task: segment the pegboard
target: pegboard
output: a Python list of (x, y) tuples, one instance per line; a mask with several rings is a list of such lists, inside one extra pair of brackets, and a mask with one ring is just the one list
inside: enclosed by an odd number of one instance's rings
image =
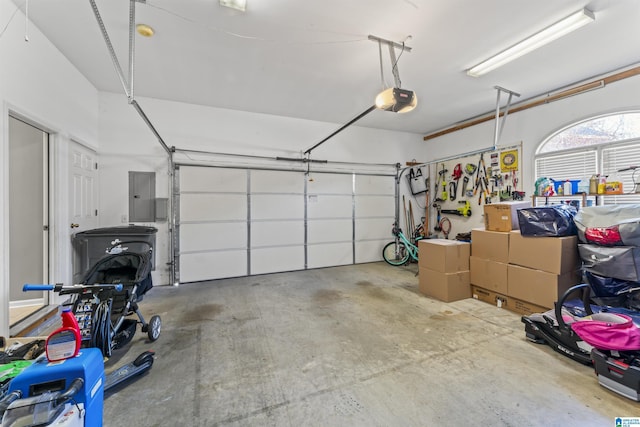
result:
[(427, 208), (429, 225), (428, 234), (442, 238), (454, 239), (459, 234), (467, 233), (484, 225), (483, 214), (485, 204), (498, 203), (503, 201), (520, 200), (524, 198), (522, 179), (522, 143), (476, 154), (431, 163), (430, 186), (427, 192), (430, 196)]

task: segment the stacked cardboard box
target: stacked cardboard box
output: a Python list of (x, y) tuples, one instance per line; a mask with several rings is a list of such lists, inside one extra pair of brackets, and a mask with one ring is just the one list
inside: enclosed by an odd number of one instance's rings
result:
[(543, 312), (552, 307), (562, 294), (570, 287), (578, 282), (577, 268), (578, 264), (576, 237), (522, 237), (518, 229), (507, 233), (477, 229), (472, 231), (472, 251), (470, 261), (470, 278), (473, 297), (518, 313), (526, 315), (537, 312)]
[(470, 244), (465, 242), (441, 239), (427, 239), (419, 241), (419, 291), (425, 295), (447, 302), (454, 301), (471, 297), (469, 271)]
[(548, 310), (563, 292), (577, 282), (577, 241), (575, 236), (567, 237), (523, 237), (518, 229), (517, 210), (531, 206), (529, 202), (513, 202), (485, 206), (485, 229), (472, 230), (472, 251), (470, 261), (470, 277), (473, 297), (524, 315)]
[(519, 222), (517, 212), (519, 209), (531, 207), (531, 202), (527, 201), (512, 201), (510, 202), (504, 202), (486, 205), (484, 207), (484, 217), (485, 229), (490, 231), (507, 232), (519, 229)]
[(554, 304), (565, 291), (579, 282), (579, 262), (576, 236), (556, 237), (532, 237), (522, 236), (519, 231), (512, 231), (510, 236), (508, 282), (509, 294), (515, 297), (548, 308), (552, 308)]

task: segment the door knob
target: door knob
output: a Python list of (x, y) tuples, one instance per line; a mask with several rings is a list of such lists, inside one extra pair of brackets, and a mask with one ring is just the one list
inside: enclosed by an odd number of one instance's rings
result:
[(71, 226), (71, 228), (78, 228), (79, 226), (79, 224), (72, 223)]

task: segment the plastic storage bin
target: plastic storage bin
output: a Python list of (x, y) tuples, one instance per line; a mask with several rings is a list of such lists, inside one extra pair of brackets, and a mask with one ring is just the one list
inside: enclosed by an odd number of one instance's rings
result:
[(79, 232), (74, 235), (72, 241), (74, 252), (74, 283), (78, 283), (83, 277), (89, 268), (93, 266), (99, 259), (106, 255), (106, 250), (110, 247), (114, 245), (111, 243), (117, 239), (123, 242), (133, 241), (124, 245), (129, 248), (130, 251), (141, 252), (148, 250), (148, 243), (154, 250), (151, 257), (152, 269), (155, 269), (155, 248), (157, 228), (149, 226), (131, 225), (127, 226), (119, 226), (99, 228)]

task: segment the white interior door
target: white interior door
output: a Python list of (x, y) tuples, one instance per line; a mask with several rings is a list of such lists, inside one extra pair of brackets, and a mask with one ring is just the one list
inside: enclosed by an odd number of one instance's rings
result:
[[(70, 197), (70, 219), (69, 230), (70, 236), (78, 232), (91, 229), (96, 228), (98, 216), (97, 205), (98, 200), (97, 193), (97, 154), (94, 150), (71, 140), (69, 152), (70, 156), (69, 160), (70, 170), (70, 187), (69, 191)], [(73, 278), (80, 277), (83, 272), (79, 271), (82, 264), (78, 258), (78, 252), (74, 251), (72, 258), (73, 272)]]
[(48, 159), (48, 133), (20, 120), (9, 116), (9, 240), (10, 258), (9, 263), (11, 321), (12, 325), (24, 315), (13, 316), (14, 312), (28, 315), (29, 311), (19, 310), (23, 307), (32, 307), (37, 308), (47, 303), (47, 292), (22, 292), (22, 286), (26, 283), (47, 283), (48, 277)]

